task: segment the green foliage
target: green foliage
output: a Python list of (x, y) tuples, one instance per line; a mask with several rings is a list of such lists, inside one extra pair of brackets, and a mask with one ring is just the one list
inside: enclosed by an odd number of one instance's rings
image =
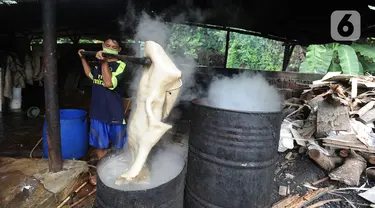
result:
[(301, 64), (300, 68), (300, 72), (319, 73), (325, 73), (329, 67), (333, 56), (333, 50), (321, 45), (311, 45), (307, 47), (306, 57), (305, 61)]
[(260, 37), (253, 36), (236, 33), (231, 33), (230, 38), (230, 46), (228, 56), (227, 67), (232, 68), (241, 68), (263, 70), (281, 70), (282, 66), (283, 58), (283, 54), (284, 48), (280, 42)]
[(104, 42), (100, 40), (90, 39), (80, 39), (79, 42), (79, 44), (93, 44), (102, 43)]
[(360, 69), (359, 62), (355, 52), (353, 48), (347, 45), (341, 45), (337, 48), (340, 61), (340, 65), (343, 73), (345, 74), (352, 75), (363, 75), (363, 68), (362, 71)]
[[(70, 38), (62, 37), (57, 39), (57, 44), (73, 44), (72, 40)], [(80, 39), (79, 42), (80, 44), (84, 43), (88, 44), (87, 43), (91, 44), (90, 43), (98, 44), (96, 43), (103, 43), (103, 41), (92, 39)], [(31, 41), (31, 45), (36, 45), (43, 44), (43, 39), (34, 39)]]
[[(281, 42), (271, 40), (264, 38), (236, 33), (230, 32), (230, 39), (227, 63), (227, 68), (240, 68), (266, 70), (281, 70), (282, 66), (284, 48)], [(168, 52), (172, 54), (183, 54), (191, 56), (198, 60), (198, 56), (204, 52), (209, 54), (212, 52), (222, 54), (223, 58), (225, 56), (226, 36), (226, 31), (215, 30), (206, 28), (183, 25), (173, 24), (171, 30), (172, 30), (167, 49)]]
[(199, 52), (204, 51), (225, 53), (226, 32), (224, 31), (215, 30), (206, 28), (175, 24), (171, 27), (171, 35), (167, 47), (167, 51), (172, 54), (182, 54), (189, 55), (197, 59)]
[(328, 72), (340, 71), (344, 74), (357, 75), (363, 75), (366, 73), (375, 74), (375, 46), (368, 44), (362, 44), (354, 43), (350, 45), (346, 45), (335, 43), (332, 44), (318, 45), (311, 45), (307, 48), (306, 57), (300, 68), (299, 72), (316, 73), (320, 73), (324, 74)]
[(356, 44), (352, 44), (351, 47), (357, 52), (364, 56), (369, 58), (372, 62), (375, 62), (375, 47), (370, 45)]

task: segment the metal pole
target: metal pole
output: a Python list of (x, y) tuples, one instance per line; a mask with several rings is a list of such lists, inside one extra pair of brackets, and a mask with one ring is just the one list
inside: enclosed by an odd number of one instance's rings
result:
[(230, 32), (231, 31), (227, 30), (226, 38), (226, 42), (225, 55), (224, 68), (227, 68), (227, 62), (229, 50), (230, 34)]
[(43, 59), (44, 73), (44, 84), (46, 113), (45, 111), (46, 118), (48, 153), (49, 172), (57, 172), (62, 170), (62, 155), (61, 148), (60, 125), (60, 114), (57, 91), (58, 92), (56, 55), (56, 46), (57, 42), (55, 25), (56, 23), (56, 0), (42, 0), (43, 26), (43, 39), (44, 55)]

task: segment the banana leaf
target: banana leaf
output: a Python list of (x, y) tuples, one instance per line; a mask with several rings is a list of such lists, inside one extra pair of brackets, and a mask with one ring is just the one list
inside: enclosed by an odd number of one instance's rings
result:
[(370, 59), (374, 62), (375, 62), (375, 47), (370, 45), (356, 44), (352, 44), (351, 47), (357, 52), (361, 54), (361, 55), (366, 57)]
[(375, 75), (375, 64), (374, 62), (370, 62), (366, 60), (363, 56), (359, 56), (358, 58), (360, 62), (363, 67), (363, 71), (366, 72), (368, 72), (373, 75), (374, 73)]
[(359, 74), (364, 75), (364, 69), (362, 64), (360, 64), (362, 63), (358, 61), (359, 67)]
[(342, 71), (341, 66), (333, 61), (332, 62), (329, 68), (328, 72), (341, 72)]
[(338, 56), (339, 54), (340, 65), (342, 69), (343, 74), (354, 75), (363, 75), (363, 71), (360, 70), (359, 62), (356, 54), (354, 49), (350, 46), (346, 45), (340, 45), (338, 48)]
[(311, 45), (307, 47), (306, 57), (304, 61), (305, 62), (302, 62), (299, 70), (300, 72), (311, 73), (318, 73), (325, 74), (328, 70), (331, 63), (332, 58), (333, 54), (333, 50), (329, 49), (328, 49), (323, 45)]

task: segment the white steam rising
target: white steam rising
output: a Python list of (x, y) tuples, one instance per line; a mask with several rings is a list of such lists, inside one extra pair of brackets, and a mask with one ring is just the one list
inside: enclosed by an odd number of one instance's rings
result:
[[(150, 172), (147, 179), (143, 179), (139, 182), (132, 181), (128, 184), (118, 185), (115, 184), (116, 179), (127, 170), (133, 162), (130, 151), (125, 148), (121, 153), (117, 154), (112, 157), (105, 160), (99, 165), (97, 170), (100, 178), (104, 184), (112, 188), (126, 191), (143, 190), (153, 188), (165, 183), (176, 177), (182, 170), (185, 164), (187, 153), (187, 144), (183, 144), (170, 141), (166, 142), (165, 139), (161, 139), (156, 146), (155, 145), (147, 159), (148, 161)], [(131, 4), (128, 4), (128, 12), (126, 18), (120, 22), (123, 31), (127, 31), (132, 24), (136, 24), (136, 33), (130, 38), (137, 41), (153, 41), (161, 45), (166, 52), (169, 39), (172, 31), (170, 25), (164, 22), (158, 17), (152, 17), (144, 12), (140, 17), (137, 17), (134, 11), (130, 8)], [(195, 92), (193, 87), (195, 84), (194, 76), (196, 63), (194, 59), (183, 54), (168, 54), (177, 67), (182, 73), (182, 80), (183, 84), (178, 98), (176, 104), (183, 100), (189, 101), (195, 98)], [(134, 109), (139, 84), (143, 70), (142, 66), (132, 65), (133, 69), (130, 69), (132, 76), (129, 92), (132, 98), (132, 109)], [(178, 16), (178, 21), (183, 21), (182, 16)], [(138, 47), (133, 49), (138, 52)], [(144, 54), (139, 55), (144, 57)], [(165, 136), (168, 136), (168, 131)]]
[(215, 107), (234, 110), (256, 112), (273, 112), (280, 111), (282, 106), (282, 97), (276, 88), (270, 85), (264, 77), (260, 74), (252, 75), (249, 73), (241, 73), (240, 75), (235, 75), (231, 78), (227, 77), (219, 78), (215, 78), (210, 85), (208, 92), (207, 104)]
[[(133, 39), (137, 41), (153, 41), (161, 45), (175, 64), (182, 73), (182, 80), (183, 84), (180, 93), (179, 97), (176, 102), (177, 105), (181, 101), (190, 101), (195, 98), (197, 94), (195, 86), (195, 81), (194, 76), (196, 68), (196, 61), (191, 57), (187, 55), (183, 54), (170, 54), (166, 51), (167, 49), (168, 42), (172, 32), (171, 24), (162, 21), (160, 17), (152, 17), (146, 13), (143, 12), (138, 21), (136, 28), (136, 32)], [(137, 90), (142, 71), (141, 66), (134, 66), (138, 69), (132, 70), (133, 74), (133, 79), (129, 90), (131, 97), (136, 98)], [(179, 15), (173, 22), (177, 23), (184, 21), (184, 15)], [(121, 26), (127, 25), (124, 23), (120, 23)], [(201, 13), (197, 12), (196, 15), (201, 15)], [(139, 48), (135, 48), (136, 52)], [(128, 21), (127, 18), (124, 22)], [(140, 56), (144, 56), (141, 53)], [(131, 15), (132, 17), (135, 15)]]
[(148, 158), (148, 161), (150, 173), (147, 179), (143, 179), (139, 182), (132, 182), (128, 184), (116, 185), (115, 180), (129, 168), (131, 164), (131, 155), (129, 151), (125, 151), (120, 153), (114, 154), (112, 157), (105, 160), (98, 167), (97, 171), (101, 180), (105, 185), (117, 190), (130, 191), (142, 190), (154, 188), (168, 182), (180, 174), (184, 166), (187, 154), (187, 144), (166, 142), (163, 142), (157, 146), (156, 145)]

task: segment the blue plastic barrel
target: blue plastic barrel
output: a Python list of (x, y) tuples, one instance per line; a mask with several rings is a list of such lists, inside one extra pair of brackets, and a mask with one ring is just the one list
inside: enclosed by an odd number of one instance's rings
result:
[[(63, 159), (78, 159), (82, 157), (87, 153), (88, 149), (88, 130), (87, 115), (86, 111), (77, 109), (60, 109), (60, 129), (61, 141), (62, 155)], [(48, 149), (46, 131), (46, 118), (44, 122), (43, 133), (43, 152), (44, 158), (48, 158)]]

